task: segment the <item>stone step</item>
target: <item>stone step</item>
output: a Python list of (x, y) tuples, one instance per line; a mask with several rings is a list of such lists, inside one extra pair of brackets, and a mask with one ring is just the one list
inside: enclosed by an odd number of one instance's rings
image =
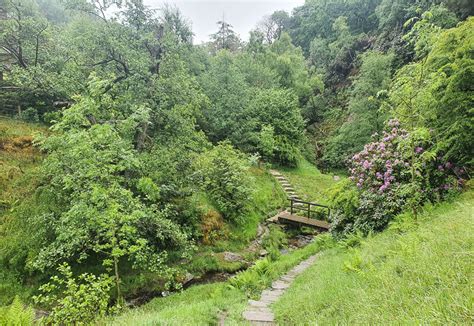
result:
[(267, 304), (267, 303), (260, 301), (252, 300), (248, 300), (249, 305), (252, 307), (257, 307), (261, 308), (269, 306)]
[(243, 312), (243, 318), (252, 325), (274, 325), (274, 314), (269, 306), (273, 303), (277, 301), (280, 297), (290, 285), (294, 278), (313, 264), (317, 257), (316, 255), (315, 255), (308, 258), (293, 268), (279, 279), (273, 282), (271, 288), (263, 291), (262, 292), (260, 300), (248, 300), (249, 306), (246, 311)]
[(277, 290), (284, 290), (286, 289), (291, 285), (287, 282), (285, 282), (281, 280), (279, 280), (272, 283), (272, 289)]
[(268, 313), (272, 313), (271, 309), (266, 305), (262, 307), (251, 306), (246, 309), (247, 312), (253, 312)]
[(274, 320), (274, 314), (270, 312), (263, 312), (249, 311), (245, 311), (243, 314), (244, 319), (245, 319), (251, 322), (253, 321), (258, 322), (273, 322)]

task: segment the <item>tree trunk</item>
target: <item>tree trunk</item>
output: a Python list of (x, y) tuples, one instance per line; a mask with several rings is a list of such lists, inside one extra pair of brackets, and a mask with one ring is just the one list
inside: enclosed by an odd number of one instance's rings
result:
[(118, 265), (118, 258), (116, 257), (114, 257), (114, 265), (115, 277), (117, 296), (117, 304), (122, 306), (123, 300), (121, 293), (120, 284), (120, 279)]

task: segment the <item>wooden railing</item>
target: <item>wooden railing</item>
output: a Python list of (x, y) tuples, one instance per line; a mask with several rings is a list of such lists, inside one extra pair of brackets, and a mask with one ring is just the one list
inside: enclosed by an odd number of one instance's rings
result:
[[(330, 214), (330, 207), (320, 204), (304, 201), (296, 199), (290, 198), (290, 214), (293, 214), (292, 215), (297, 212), (296, 211), (300, 210), (301, 211), (305, 211), (308, 218), (312, 218), (312, 213), (318, 213), (318, 211), (310, 209), (313, 207), (320, 207), (327, 211), (327, 220), (329, 220)], [(295, 203), (300, 203), (304, 205), (295, 205)]]

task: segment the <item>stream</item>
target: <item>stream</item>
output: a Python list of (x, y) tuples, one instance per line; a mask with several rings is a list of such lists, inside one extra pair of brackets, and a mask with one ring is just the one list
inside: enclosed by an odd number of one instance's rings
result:
[[(211, 271), (207, 272), (202, 275), (195, 277), (191, 277), (182, 284), (182, 289), (187, 289), (192, 286), (219, 282), (223, 282), (234, 276), (238, 273), (245, 270), (254, 265), (258, 258), (234, 272), (230, 273), (229, 272)], [(174, 291), (152, 291), (145, 293), (143, 293), (135, 297), (127, 299), (126, 304), (129, 307), (133, 308), (138, 307), (147, 303), (153, 299), (159, 297), (165, 297), (181, 291), (179, 289)], [(299, 234), (288, 239), (288, 247), (280, 250), (280, 253), (284, 255), (288, 253), (292, 250), (304, 247), (313, 241), (316, 234)], [(267, 225), (261, 222), (258, 226), (256, 239), (254, 239), (244, 251), (249, 251), (258, 252), (262, 250), (262, 244), (263, 240), (269, 233), (269, 229)], [(260, 258), (267, 256), (261, 252)]]

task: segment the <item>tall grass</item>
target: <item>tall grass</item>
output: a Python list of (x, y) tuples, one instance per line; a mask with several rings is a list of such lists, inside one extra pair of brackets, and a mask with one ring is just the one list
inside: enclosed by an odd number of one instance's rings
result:
[(280, 324), (297, 325), (319, 324), (323, 325), (344, 324), (474, 324), (473, 300), (474, 280), (474, 200), (474, 191), (469, 191), (454, 203), (444, 203), (434, 207), (427, 207), (416, 223), (410, 215), (400, 216), (386, 232), (366, 239), (357, 247), (358, 241), (352, 241), (353, 247), (346, 245), (325, 252), (316, 263), (301, 276), (274, 307), (277, 320)]

